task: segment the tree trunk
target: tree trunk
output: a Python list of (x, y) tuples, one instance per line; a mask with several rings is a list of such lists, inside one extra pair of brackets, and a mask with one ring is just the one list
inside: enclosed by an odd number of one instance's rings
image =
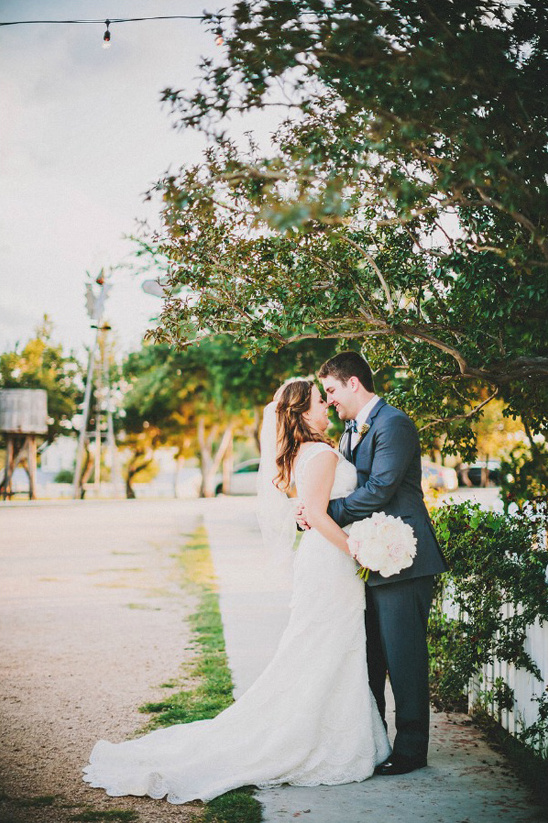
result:
[(173, 495), (176, 500), (180, 497), (180, 490), (179, 486), (180, 476), (180, 470), (184, 463), (184, 459), (181, 454), (177, 454), (174, 459), (175, 465), (173, 481)]
[(231, 484), (234, 462), (233, 436), (231, 436), (230, 440), (225, 453), (222, 463), (222, 474), (223, 478), (222, 482), (223, 494), (230, 494), (231, 488)]
[(430, 452), (430, 459), (439, 466), (443, 464), (441, 448), (442, 446), (442, 441), (438, 436), (434, 441), (431, 447)]
[(90, 477), (94, 466), (89, 449), (89, 443), (86, 439), (84, 446), (84, 463), (80, 483), (80, 499), (85, 499), (85, 485)]
[(480, 484), (483, 489), (491, 485), (490, 482), (488, 463), (488, 459), (489, 459), (488, 455), (485, 455), (484, 464), (481, 468), (481, 479)]
[(200, 460), (201, 480), (200, 497), (213, 497), (215, 492), (215, 488), (212, 488), (213, 482), (213, 476), (212, 467), (213, 463), (212, 452), (213, 443), (217, 432), (217, 426), (213, 426), (208, 436), (206, 436), (204, 417), (200, 417), (198, 421), (197, 432), (200, 451)]
[(261, 418), (261, 414), (259, 409), (255, 408), (254, 412), (253, 435), (258, 452), (260, 455), (260, 432)]
[(213, 453), (213, 447), (218, 431), (218, 426), (214, 425), (206, 437), (205, 424), (204, 418), (198, 419), (198, 440), (200, 448), (200, 466), (202, 477), (200, 496), (207, 498), (215, 496), (215, 476), (228, 449), (232, 443), (233, 437), (233, 424), (229, 423), (222, 435), (220, 444), (215, 455)]
[(126, 499), (137, 499), (132, 484), (132, 478), (148, 466), (152, 461), (153, 457), (146, 458), (139, 464), (139, 458), (143, 456), (143, 451), (139, 450), (133, 453), (133, 457), (129, 461), (126, 473), (125, 483), (126, 495)]

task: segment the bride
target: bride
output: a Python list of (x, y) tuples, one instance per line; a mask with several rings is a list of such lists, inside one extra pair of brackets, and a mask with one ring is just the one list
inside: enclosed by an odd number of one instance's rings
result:
[(290, 619), (273, 660), (245, 694), (215, 718), (159, 729), (140, 738), (116, 744), (100, 740), (94, 747), (83, 780), (113, 796), (147, 795), (177, 804), (199, 799), (205, 801), (245, 784), (266, 788), (286, 783), (299, 786), (331, 785), (365, 780), (390, 755), (390, 746), (368, 682), (364, 618), (365, 596), (363, 583), (356, 574), (356, 564), (349, 552), (346, 533), (326, 514), (329, 498), (345, 496), (356, 487), (356, 470), (326, 441), (327, 405), (313, 381), (297, 379), (283, 385), (265, 410), (261, 440), (261, 466), (259, 484), (259, 519), (265, 536), (278, 557), (291, 553), (295, 535), (294, 511), (285, 493), (294, 479), (298, 496), (306, 506), (310, 529), (304, 533), (293, 562), (294, 580)]

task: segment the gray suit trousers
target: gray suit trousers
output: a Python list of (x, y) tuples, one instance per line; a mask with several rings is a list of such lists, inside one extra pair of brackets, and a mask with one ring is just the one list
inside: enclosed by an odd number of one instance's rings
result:
[(429, 739), (429, 716), (428, 659), (426, 632), (433, 591), (434, 576), (425, 576), (372, 587), (366, 585), (366, 614), (367, 654), (370, 684), (382, 718), (385, 717), (385, 696), (386, 676), (388, 672), (395, 699), (396, 711), (396, 735), (393, 747), (394, 754), (413, 758), (426, 759)]

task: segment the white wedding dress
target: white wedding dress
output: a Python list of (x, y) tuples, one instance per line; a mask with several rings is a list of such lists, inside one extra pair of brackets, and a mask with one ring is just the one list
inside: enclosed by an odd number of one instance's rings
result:
[[(178, 804), (198, 799), (206, 801), (237, 787), (250, 784), (265, 788), (285, 783), (300, 786), (332, 785), (365, 780), (391, 752), (386, 733), (368, 684), (364, 619), (364, 583), (355, 575), (356, 563), (313, 529), (304, 534), (294, 560), (294, 583), (290, 619), (273, 660), (246, 693), (214, 719), (181, 724), (158, 730), (137, 739), (115, 744), (100, 740), (94, 748), (83, 779), (94, 787), (104, 788), (109, 796), (146, 795)], [(335, 498), (349, 494), (356, 486), (356, 468), (340, 456), (331, 495)], [(313, 471), (314, 456), (331, 447), (321, 442), (309, 446), (296, 465), (297, 493), (306, 472)]]

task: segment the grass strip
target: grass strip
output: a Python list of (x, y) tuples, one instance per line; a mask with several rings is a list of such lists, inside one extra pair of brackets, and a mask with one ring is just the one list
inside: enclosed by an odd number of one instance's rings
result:
[(21, 807), (36, 808), (43, 808), (54, 805), (59, 796), (55, 795), (47, 795), (45, 796), (36, 796), (20, 799), (16, 801), (17, 805)]
[[(233, 683), (226, 652), (217, 585), (206, 529), (202, 525), (189, 538), (177, 556), (181, 567), (183, 583), (197, 598), (197, 606), (189, 621), (192, 631), (191, 647), (194, 653), (192, 659), (185, 665), (180, 680), (164, 684), (167, 688), (182, 687), (162, 701), (144, 704), (139, 711), (155, 715), (147, 725), (147, 730), (175, 724), (213, 718), (233, 702)], [(203, 823), (259, 823), (262, 819), (262, 806), (254, 797), (251, 788), (246, 787), (227, 793), (205, 804)]]
[(137, 813), (133, 811), (115, 810), (110, 810), (106, 811), (86, 811), (71, 817), (71, 820), (77, 823), (138, 823), (139, 817)]
[(205, 808), (204, 823), (262, 823), (262, 805), (252, 796), (253, 788), (246, 787), (222, 795), (209, 802)]

